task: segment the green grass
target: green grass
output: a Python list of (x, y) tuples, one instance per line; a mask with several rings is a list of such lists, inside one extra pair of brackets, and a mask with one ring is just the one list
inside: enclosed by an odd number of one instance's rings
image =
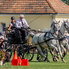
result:
[(32, 61), (30, 62), (29, 63), (30, 66), (13, 66), (12, 67), (11, 62), (5, 63), (5, 65), (1, 66), (0, 65), (0, 69), (69, 69), (69, 55), (68, 53), (64, 59), (66, 60), (66, 63), (63, 63), (60, 58), (58, 62), (53, 62), (52, 59), (51, 55), (49, 53), (49, 57), (48, 55), (50, 62), (44, 61), (46, 62), (39, 62), (35, 59), (37, 58), (36, 53)]

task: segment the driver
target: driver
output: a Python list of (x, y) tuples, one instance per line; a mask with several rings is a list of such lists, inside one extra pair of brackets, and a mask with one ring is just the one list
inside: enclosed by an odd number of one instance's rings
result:
[(16, 28), (18, 28), (18, 32), (21, 34), (20, 38), (21, 42), (25, 41), (25, 37), (27, 36), (27, 32), (29, 32), (25, 29), (23, 28), (29, 28), (29, 26), (27, 22), (24, 18), (24, 15), (22, 14), (21, 13), (18, 20), (16, 20)]

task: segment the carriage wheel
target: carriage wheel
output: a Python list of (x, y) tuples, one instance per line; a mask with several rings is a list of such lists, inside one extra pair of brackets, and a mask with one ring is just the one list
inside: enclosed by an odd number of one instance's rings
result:
[(29, 60), (30, 61), (33, 59), (34, 55), (34, 49), (32, 49), (30, 48), (29, 50), (24, 53), (24, 58)]
[(10, 56), (11, 59), (12, 54), (12, 50), (11, 46), (7, 46), (6, 51)]
[(7, 51), (10, 56), (10, 59), (12, 55), (12, 51), (7, 50), (6, 53)]
[(3, 44), (4, 43), (5, 44), (5, 48), (6, 52), (10, 55), (10, 59), (12, 55), (12, 45), (9, 45), (7, 40), (5, 40), (1, 43)]
[(47, 48), (44, 52), (43, 50), (43, 53), (45, 57), (45, 58), (40, 54), (38, 52), (38, 61), (41, 62), (46, 61), (48, 55), (47, 50)]

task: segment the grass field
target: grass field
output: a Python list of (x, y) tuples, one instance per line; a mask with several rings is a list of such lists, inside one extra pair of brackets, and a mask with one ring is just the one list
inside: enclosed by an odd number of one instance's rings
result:
[(36, 57), (36, 53), (32, 61), (30, 62), (29, 63), (30, 66), (13, 66), (12, 67), (11, 62), (5, 63), (5, 65), (1, 66), (0, 65), (0, 69), (69, 69), (69, 55), (68, 53), (64, 59), (66, 60), (66, 63), (63, 63), (60, 58), (58, 62), (53, 62), (52, 59), (51, 55), (49, 53), (49, 57), (48, 55), (50, 62), (44, 61), (46, 62), (38, 62), (36, 59), (37, 55)]

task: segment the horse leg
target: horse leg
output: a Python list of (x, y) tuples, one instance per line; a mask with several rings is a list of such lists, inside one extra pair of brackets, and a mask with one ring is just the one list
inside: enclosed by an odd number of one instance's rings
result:
[(52, 56), (53, 60), (54, 61), (58, 61), (58, 60), (54, 54), (53, 49), (50, 49), (50, 52)]
[(69, 53), (69, 43), (67, 38), (65, 47), (67, 48), (66, 51), (67, 52), (68, 51)]
[(45, 57), (42, 51), (40, 46), (39, 45), (35, 46), (37, 47), (37, 49), (41, 55), (45, 58)]
[(46, 49), (46, 55), (47, 53), (46, 57), (46, 61), (49, 62), (51, 61), (48, 59), (48, 49)]
[[(62, 47), (64, 54), (63, 52), (63, 56), (64, 58), (67, 52), (63, 45), (61, 43), (61, 49)], [(66, 47), (66, 46), (65, 45), (65, 47)]]
[(57, 41), (56, 39), (58, 51), (63, 62), (66, 63), (66, 62), (63, 58), (60, 47), (58, 39)]
[(62, 44), (60, 45), (64, 52), (66, 52), (66, 50)]
[(54, 45), (49, 43), (49, 45), (51, 49), (56, 49), (54, 50), (58, 51), (58, 48), (54, 46)]
[(39, 52), (37, 52), (37, 60), (39, 60)]
[[(53, 62), (55, 58), (57, 62), (58, 60), (51, 49), (55, 50), (54, 49), (57, 51), (58, 51), (57, 47), (55, 47), (53, 43), (48, 42), (48, 47), (49, 45), (50, 52), (52, 56), (53, 60)], [(56, 43), (56, 42), (55, 41), (55, 43)]]
[(57, 56), (56, 56), (59, 60), (60, 58), (59, 51), (56, 51)]

